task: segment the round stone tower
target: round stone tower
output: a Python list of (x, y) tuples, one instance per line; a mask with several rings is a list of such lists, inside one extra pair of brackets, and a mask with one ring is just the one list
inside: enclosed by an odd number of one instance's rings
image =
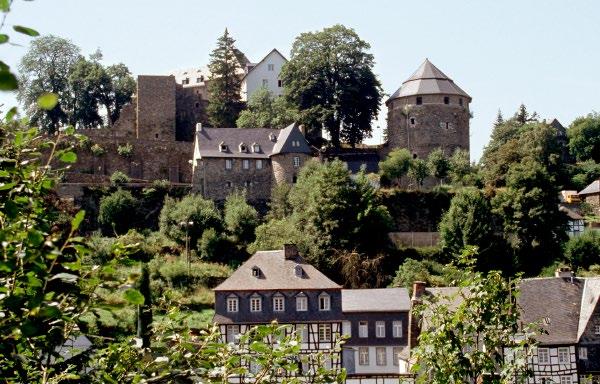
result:
[(385, 102), (388, 108), (387, 134), (388, 138), (387, 147), (388, 151), (395, 148), (407, 148), (412, 154), (414, 158), (426, 158), (430, 152), (439, 147), (443, 149), (446, 156), (451, 156), (456, 149), (469, 150), (469, 123), (470, 119), (469, 104), (472, 98), (427, 59), (407, 81)]

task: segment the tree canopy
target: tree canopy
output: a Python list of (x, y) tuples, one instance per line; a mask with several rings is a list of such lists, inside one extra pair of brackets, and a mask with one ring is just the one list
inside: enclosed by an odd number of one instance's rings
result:
[(342, 141), (354, 146), (371, 136), (372, 128), (371, 123), (378, 113), (382, 96), (381, 84), (373, 72), (374, 61), (373, 55), (368, 52), (370, 45), (359, 38), (354, 30), (338, 24), (320, 31), (303, 33), (296, 38), (293, 44), (289, 62), (284, 65), (281, 75), (284, 84), (286, 99), (299, 110), (301, 121), (313, 130), (320, 131), (323, 127), (330, 134), (332, 146), (338, 148)]
[(567, 131), (567, 133), (569, 140), (569, 149), (571, 154), (579, 161), (593, 160), (598, 163), (600, 160), (600, 114), (595, 112), (584, 117), (576, 118)]
[(267, 88), (262, 87), (253, 94), (248, 101), (246, 109), (241, 112), (236, 123), (238, 128), (283, 128), (295, 122), (298, 118), (298, 112), (282, 97), (275, 97)]

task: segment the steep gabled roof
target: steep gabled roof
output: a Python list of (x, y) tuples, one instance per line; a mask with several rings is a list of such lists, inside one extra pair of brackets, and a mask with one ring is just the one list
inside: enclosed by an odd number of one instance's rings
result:
[(383, 288), (381, 289), (348, 289), (342, 290), (342, 310), (344, 313), (357, 312), (398, 312), (409, 311), (411, 307), (411, 303), (406, 288)]
[(595, 194), (600, 193), (600, 180), (595, 180), (578, 193), (578, 195), (584, 195)]
[[(311, 150), (304, 136), (295, 122), (287, 127), (281, 130), (272, 151), (272, 155), (278, 154), (289, 153), (311, 153)], [(299, 142), (299, 146), (294, 147), (292, 143), (294, 141)]]
[(260, 65), (273, 53), (276, 53), (283, 58), (286, 63), (288, 61), (286, 57), (279, 52), (276, 48), (273, 48), (263, 59), (257, 63), (252, 63), (252, 66), (250, 70), (246, 73), (242, 79), (242, 81)]
[(578, 326), (577, 335), (577, 340), (579, 341), (589, 324), (591, 318), (600, 301), (600, 278), (586, 278), (581, 301), (581, 306)]
[[(306, 262), (299, 256), (293, 259), (285, 259), (283, 250), (274, 250), (272, 251), (259, 251), (252, 256), (244, 263), (226, 280), (214, 289), (216, 291), (249, 291), (272, 290), (285, 290), (289, 289), (302, 290), (341, 289), (341, 286), (334, 282), (314, 267)], [(252, 271), (253, 267), (258, 267), (260, 270), (260, 277), (254, 277)], [(295, 268), (298, 266), (302, 267), (303, 272), (301, 277), (297, 276)]]
[(471, 97), (457, 85), (447, 76), (427, 59), (421, 65), (402, 85), (397, 91), (393, 93), (386, 103), (396, 98), (418, 95), (438, 94), (455, 95), (463, 96), (470, 101)]

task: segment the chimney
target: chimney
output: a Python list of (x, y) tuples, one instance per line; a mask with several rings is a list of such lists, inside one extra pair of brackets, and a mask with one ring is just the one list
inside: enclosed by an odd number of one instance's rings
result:
[(299, 254), (298, 251), (297, 246), (294, 244), (284, 244), (284, 249), (283, 247), (284, 253), (284, 258), (287, 260), (293, 260), (297, 258)]
[(197, 123), (196, 126), (196, 132), (202, 132), (203, 130), (202, 123)]
[(568, 267), (560, 267), (555, 270), (555, 277), (560, 278), (573, 278), (574, 276), (574, 274), (572, 270)]
[(305, 125), (301, 124), (298, 127), (303, 136), (307, 137), (306, 136), (306, 129)]
[(420, 328), (419, 319), (416, 312), (415, 307), (422, 303), (422, 296), (424, 295), (426, 286), (426, 282), (420, 281), (415, 281), (413, 284), (413, 294), (411, 300), (411, 309), (409, 318), (408, 335), (408, 342), (409, 350), (412, 350), (417, 344), (418, 337), (420, 333)]

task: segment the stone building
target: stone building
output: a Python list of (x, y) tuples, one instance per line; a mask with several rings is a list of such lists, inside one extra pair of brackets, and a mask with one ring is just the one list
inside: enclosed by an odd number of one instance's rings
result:
[(457, 149), (469, 150), (469, 123), (470, 119), (469, 104), (472, 98), (426, 58), (423, 63), (386, 102), (388, 110), (387, 142), (382, 151), (382, 157), (394, 148), (406, 148), (412, 153), (414, 158), (420, 158), (425, 159), (431, 151), (439, 147), (443, 149), (445, 154), (449, 156)]
[(206, 128), (199, 124), (196, 130), (193, 155), (193, 189), (207, 198), (215, 200), (223, 200), (234, 190), (245, 190), (247, 198), (252, 201), (269, 200), (272, 186), (283, 182), (294, 183), (301, 166), (311, 157), (311, 148), (297, 125), (293, 124), (283, 129), (254, 128), (250, 129)]

